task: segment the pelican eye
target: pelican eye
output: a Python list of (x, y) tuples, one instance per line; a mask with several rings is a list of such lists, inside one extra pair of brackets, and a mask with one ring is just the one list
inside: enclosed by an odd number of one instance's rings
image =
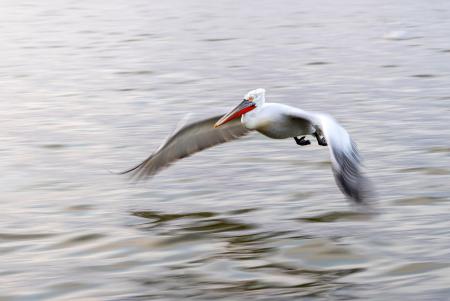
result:
[(249, 101), (251, 102), (255, 99), (253, 97), (249, 97), (248, 100)]

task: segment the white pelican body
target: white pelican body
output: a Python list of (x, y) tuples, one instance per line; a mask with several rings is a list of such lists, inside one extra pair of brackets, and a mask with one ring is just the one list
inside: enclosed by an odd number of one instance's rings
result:
[(265, 89), (257, 89), (247, 93), (241, 103), (229, 113), (221, 117), (217, 116), (183, 126), (167, 139), (165, 143), (147, 159), (140, 164), (122, 173), (127, 173), (133, 171), (138, 178), (152, 176), (175, 161), (199, 151), (243, 136), (252, 131), (257, 131), (268, 137), (276, 139), (294, 138), (298, 145), (307, 145), (311, 142), (297, 136), (314, 135), (319, 144), (330, 148), (332, 168), (337, 183), (342, 192), (354, 201), (362, 203), (367, 193), (368, 183), (361, 170), (361, 160), (356, 146), (348, 134), (331, 116), (320, 113), (309, 112), (282, 104), (272, 103), (265, 103)]
[(313, 134), (316, 130), (310, 122), (294, 122), (289, 116), (296, 113), (300, 116), (305, 114), (306, 112), (296, 108), (287, 105), (275, 103), (264, 103), (261, 107), (257, 108), (242, 116), (241, 121), (248, 130), (255, 130), (268, 137), (275, 139), (283, 139)]

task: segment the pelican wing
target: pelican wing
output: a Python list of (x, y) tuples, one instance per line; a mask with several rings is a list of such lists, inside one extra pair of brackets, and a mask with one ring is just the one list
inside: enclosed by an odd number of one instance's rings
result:
[(369, 194), (369, 182), (362, 172), (362, 160), (356, 145), (346, 130), (332, 117), (328, 115), (307, 112), (299, 110), (293, 112), (294, 118), (303, 123), (307, 120), (317, 129), (322, 132), (327, 142), (330, 152), (332, 167), (336, 183), (342, 192), (354, 201), (361, 204)]
[(214, 128), (214, 124), (223, 116), (220, 115), (185, 125), (180, 128), (167, 138), (166, 142), (161, 145), (156, 151), (140, 164), (119, 174), (124, 174), (133, 172), (133, 177), (140, 179), (150, 177), (167, 167), (177, 160), (187, 157), (197, 152), (228, 141), (240, 138), (250, 132), (241, 124), (240, 119), (231, 121), (218, 128)]
[(357, 203), (362, 203), (368, 195), (369, 183), (367, 179), (362, 172), (362, 160), (355, 142), (351, 138), (345, 129), (341, 126), (331, 117), (331, 116), (319, 114), (320, 125), (330, 150), (333, 173), (334, 173), (335, 179), (341, 191)]

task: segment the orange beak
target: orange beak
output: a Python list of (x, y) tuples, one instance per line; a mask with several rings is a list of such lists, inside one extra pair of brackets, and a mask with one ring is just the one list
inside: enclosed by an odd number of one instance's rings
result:
[(244, 99), (240, 104), (227, 114), (225, 115), (216, 122), (214, 126), (216, 128), (230, 121), (239, 117), (248, 112), (252, 110), (256, 107), (256, 104), (246, 99)]

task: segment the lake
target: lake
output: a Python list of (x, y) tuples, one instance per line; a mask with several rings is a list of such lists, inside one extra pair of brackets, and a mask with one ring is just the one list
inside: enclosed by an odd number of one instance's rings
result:
[[(0, 11), (1, 166), (0, 273), (0, 300), (431, 300), (448, 300), (450, 291), (450, 2), (446, 1), (231, 1), (124, 1), (19, 1), (5, 0)], [(147, 182), (131, 183), (128, 177), (111, 174), (109, 170), (123, 170), (140, 162), (159, 146), (188, 112), (203, 116), (232, 109), (250, 89), (265, 87), (267, 101), (284, 103), (307, 110), (328, 112), (349, 131), (364, 157), (366, 168), (377, 194), (367, 209), (350, 204), (337, 188), (332, 175), (328, 150), (315, 144), (299, 148), (292, 139), (274, 140), (255, 134), (202, 152), (179, 162)]]

